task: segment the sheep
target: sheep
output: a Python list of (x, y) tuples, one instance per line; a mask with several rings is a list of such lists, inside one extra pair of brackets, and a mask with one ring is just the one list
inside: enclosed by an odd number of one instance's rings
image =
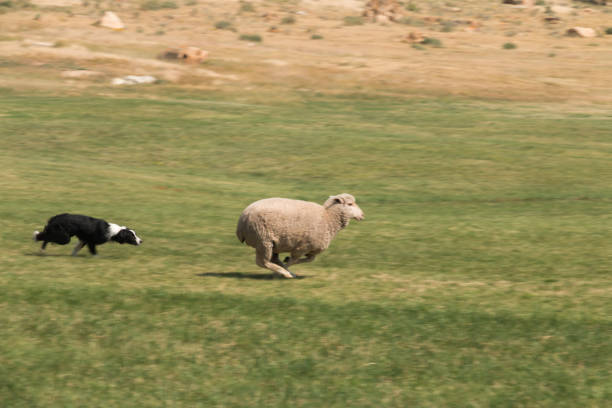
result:
[[(328, 198), (323, 205), (311, 202), (282, 198), (268, 198), (254, 202), (245, 208), (239, 218), (236, 233), (239, 240), (256, 249), (256, 263), (259, 267), (266, 268), (285, 278), (296, 278), (294, 274), (288, 270), (289, 266), (313, 261), (317, 255), (327, 249), (335, 235), (342, 229), (346, 227), (351, 219), (364, 220), (364, 213), (357, 205), (353, 196), (349, 194), (343, 193)], [(291, 255), (280, 262), (279, 254), (287, 251)]]

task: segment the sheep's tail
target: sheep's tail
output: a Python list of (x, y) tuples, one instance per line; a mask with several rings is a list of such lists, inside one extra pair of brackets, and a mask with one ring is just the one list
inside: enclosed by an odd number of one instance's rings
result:
[(245, 220), (243, 216), (241, 216), (238, 222), (237, 228), (236, 231), (236, 235), (240, 242), (244, 243), (246, 239), (245, 232), (246, 224)]

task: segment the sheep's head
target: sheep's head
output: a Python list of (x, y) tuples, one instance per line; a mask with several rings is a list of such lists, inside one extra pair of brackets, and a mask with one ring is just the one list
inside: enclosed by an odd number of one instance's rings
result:
[(326, 202), (325, 201), (324, 206), (327, 210), (333, 207), (335, 209), (340, 209), (343, 216), (347, 220), (347, 224), (349, 219), (363, 220), (365, 217), (363, 212), (360, 208), (356, 203), (355, 198), (349, 194), (345, 193), (333, 196), (330, 196)]

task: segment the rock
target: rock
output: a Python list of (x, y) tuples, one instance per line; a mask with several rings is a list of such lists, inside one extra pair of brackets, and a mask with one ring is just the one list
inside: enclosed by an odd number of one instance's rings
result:
[(380, 22), (397, 21), (404, 15), (404, 10), (397, 0), (368, 0), (361, 15), (368, 18), (373, 22)]
[(376, 15), (375, 19), (377, 23), (383, 23), (381, 24), (389, 23), (390, 21), (389, 17), (383, 14), (378, 14), (380, 15)]
[(417, 32), (410, 32), (408, 35), (401, 40), (402, 42), (413, 43), (422, 43), (425, 39), (425, 38), (421, 33)]
[(167, 49), (159, 55), (159, 59), (163, 59), (180, 60), (185, 62), (194, 63), (202, 63), (208, 56), (208, 52), (197, 47), (189, 46), (188, 47), (176, 48)]
[(154, 83), (158, 80), (152, 76), (143, 76), (130, 75), (120, 78), (113, 78), (111, 82), (114, 85), (125, 85), (146, 84)]
[(573, 27), (567, 30), (567, 35), (570, 36), (576, 36), (585, 38), (589, 38), (596, 37), (597, 33), (594, 29), (585, 27)]
[(602, 6), (607, 4), (607, 0), (574, 0), (577, 1), (594, 4), (597, 5), (602, 5)]
[(283, 67), (288, 65), (288, 62), (283, 60), (273, 59), (268, 59), (266, 60), (262, 61), (274, 66)]
[(106, 11), (102, 18), (99, 22), (98, 25), (102, 27), (108, 28), (119, 31), (124, 29), (125, 26), (119, 17), (114, 13), (110, 11)]
[(565, 6), (564, 6), (555, 5), (550, 8), (553, 13), (562, 14), (569, 14), (575, 11), (573, 8)]
[(61, 71), (61, 75), (63, 78), (76, 79), (85, 79), (95, 77), (102, 76), (105, 74), (103, 73), (98, 71), (82, 70), (69, 70), (65, 71)]
[(24, 43), (25, 45), (30, 46), (49, 47), (54, 47), (56, 43), (43, 41), (25, 40)]

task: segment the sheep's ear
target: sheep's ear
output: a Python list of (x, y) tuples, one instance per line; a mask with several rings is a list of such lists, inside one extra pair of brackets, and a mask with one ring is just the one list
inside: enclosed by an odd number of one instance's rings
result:
[(343, 201), (341, 197), (335, 196), (329, 196), (329, 197), (324, 204), (324, 208), (328, 208), (335, 204), (342, 203)]
[(345, 201), (343, 197), (339, 196), (330, 196), (329, 199), (330, 200), (337, 204), (343, 204)]

